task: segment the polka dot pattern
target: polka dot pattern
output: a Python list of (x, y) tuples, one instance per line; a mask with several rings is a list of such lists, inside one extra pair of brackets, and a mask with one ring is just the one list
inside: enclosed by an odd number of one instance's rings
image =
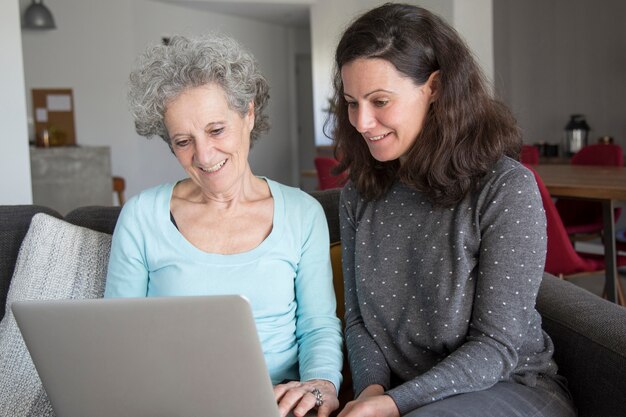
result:
[[(534, 306), (543, 271), (546, 247), (546, 222), (540, 197), (532, 174), (517, 162), (505, 157), (483, 179), (478, 190), (452, 208), (434, 206), (419, 192), (401, 184), (396, 184), (383, 199), (371, 202), (364, 201), (350, 183), (343, 189), (340, 212), (346, 303), (346, 339), (356, 393), (371, 384), (382, 384), (403, 412), (454, 394), (484, 389), (499, 381), (514, 378), (535, 378), (538, 372), (554, 372), (551, 341), (541, 329), (541, 319)], [(391, 382), (394, 378), (406, 382), (393, 388)]]

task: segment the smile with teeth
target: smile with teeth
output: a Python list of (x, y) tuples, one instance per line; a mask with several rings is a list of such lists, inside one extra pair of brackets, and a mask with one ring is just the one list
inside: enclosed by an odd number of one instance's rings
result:
[(224, 159), (224, 160), (208, 168), (197, 167), (201, 170), (205, 172), (210, 173), (214, 172), (220, 169), (227, 161), (227, 159)]
[(370, 141), (378, 141), (382, 139), (388, 135), (390, 133), (386, 133), (381, 135), (375, 136), (374, 136), (367, 138)]

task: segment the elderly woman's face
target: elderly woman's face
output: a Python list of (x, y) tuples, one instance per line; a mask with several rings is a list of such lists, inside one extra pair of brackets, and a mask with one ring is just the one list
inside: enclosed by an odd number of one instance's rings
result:
[(229, 108), (223, 89), (214, 83), (186, 90), (167, 105), (164, 121), (170, 137), (172, 148), (178, 160), (190, 177), (201, 189), (213, 193), (228, 192), (248, 170), (248, 157), (250, 146), (250, 134), (254, 124), (254, 114), (252, 106), (247, 114), (241, 118), (239, 113)]

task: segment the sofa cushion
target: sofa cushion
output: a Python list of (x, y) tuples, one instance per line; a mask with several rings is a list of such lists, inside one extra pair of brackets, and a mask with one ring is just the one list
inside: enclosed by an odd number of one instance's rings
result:
[(63, 217), (58, 212), (46, 207), (34, 205), (6, 205), (0, 207), (0, 319), (2, 319), (5, 313), (5, 306), (7, 294), (20, 246), (25, 235), (28, 229), (32, 218), (36, 213), (43, 212), (59, 218)]
[(68, 222), (78, 226), (86, 227), (90, 229), (105, 233), (112, 234), (121, 210), (121, 207), (115, 206), (87, 206), (74, 209), (65, 215), (64, 219)]
[[(342, 331), (345, 326), (345, 322), (344, 318), (345, 312), (344, 291), (344, 287), (342, 267), (342, 249), (341, 242), (336, 242), (330, 244), (330, 253), (333, 276), (333, 281), (336, 298), (337, 308), (337, 316), (341, 319), (342, 325)], [(345, 343), (344, 342), (343, 347), (344, 362), (342, 371), (343, 381), (338, 396), (341, 410), (350, 401), (354, 399), (354, 393), (347, 351)]]
[(7, 298), (6, 313), (0, 324), (0, 407), (0, 416), (45, 416), (54, 415), (9, 306), (16, 300), (50, 299), (93, 298), (101, 297), (103, 293), (111, 241), (110, 235), (79, 227), (43, 213), (33, 216), (30, 227), (21, 246)]

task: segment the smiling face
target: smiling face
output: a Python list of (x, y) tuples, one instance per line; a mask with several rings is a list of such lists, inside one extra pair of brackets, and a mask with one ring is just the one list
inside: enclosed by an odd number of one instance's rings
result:
[(202, 191), (215, 194), (227, 193), (237, 187), (250, 171), (248, 160), (250, 145), (250, 133), (254, 125), (254, 116), (252, 103), (247, 114), (242, 117), (239, 113), (229, 108), (225, 93), (222, 88), (215, 84), (209, 84), (204, 86), (190, 88), (179, 95), (167, 105), (164, 120), (170, 139), (172, 148), (176, 157), (191, 179)]
[(350, 123), (364, 138), (372, 156), (379, 161), (391, 161), (400, 158), (409, 151), (422, 129), (429, 107), (435, 96), (433, 86), (436, 72), (431, 75), (426, 83), (418, 86), (412, 79), (402, 74), (387, 60), (376, 58), (358, 58), (342, 66), (341, 73), (344, 97), (347, 102)]

